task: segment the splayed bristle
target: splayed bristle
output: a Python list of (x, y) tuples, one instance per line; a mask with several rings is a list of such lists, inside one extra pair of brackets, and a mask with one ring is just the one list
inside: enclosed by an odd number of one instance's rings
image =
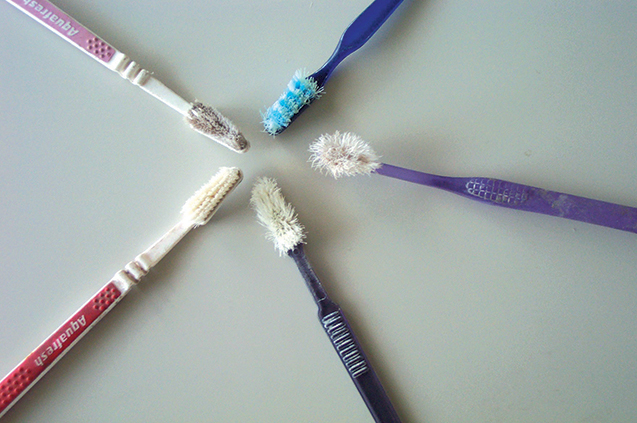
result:
[(246, 152), (249, 148), (249, 143), (234, 124), (227, 118), (214, 108), (195, 101), (190, 109), (186, 118), (192, 128), (221, 144), (237, 152), (241, 153)]
[(295, 248), (298, 244), (302, 243), (305, 237), (302, 225), (299, 222), (294, 209), (290, 204), (286, 202), (275, 180), (270, 178), (259, 178), (253, 188), (250, 203), (255, 210), (259, 221), (268, 231), (266, 238), (272, 241), (280, 254), (287, 253)]
[(182, 208), (183, 219), (190, 221), (197, 225), (203, 225), (207, 223), (217, 210), (222, 202), (226, 197), (241, 181), (243, 176), (241, 170), (237, 168), (222, 167), (212, 178), (189, 198)]
[(303, 70), (297, 70), (293, 77), (287, 86), (287, 89), (273, 105), (266, 110), (262, 115), (265, 131), (272, 135), (276, 135), (285, 129), (291, 122), (294, 116), (300, 111), (303, 106), (308, 105), (322, 94), (323, 88), (318, 86), (317, 82), (312, 78)]
[(369, 145), (358, 136), (352, 133), (346, 132), (341, 134), (337, 130), (333, 135), (323, 134), (315, 142), (310, 145), (309, 151), (311, 152), (310, 161), (315, 169), (329, 173), (335, 178), (343, 176), (354, 176), (360, 174), (370, 174), (381, 166), (380, 159)]

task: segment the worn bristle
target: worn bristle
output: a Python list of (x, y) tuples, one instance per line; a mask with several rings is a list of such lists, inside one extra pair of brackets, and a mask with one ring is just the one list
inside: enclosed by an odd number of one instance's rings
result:
[(287, 89), (274, 104), (267, 109), (262, 115), (265, 131), (272, 135), (276, 135), (286, 128), (291, 122), (294, 116), (300, 111), (302, 107), (309, 104), (323, 93), (323, 88), (318, 86), (317, 82), (313, 78), (309, 77), (306, 71), (298, 69), (287, 86)]
[(305, 236), (303, 227), (299, 222), (294, 209), (290, 204), (286, 202), (275, 180), (271, 178), (259, 178), (252, 189), (252, 194), (250, 202), (256, 212), (259, 221), (268, 231), (265, 237), (273, 242), (280, 255), (289, 252), (304, 240)]
[(197, 225), (203, 225), (207, 223), (217, 210), (221, 203), (225, 198), (241, 181), (243, 176), (241, 170), (237, 168), (222, 167), (210, 180), (191, 196), (184, 205), (182, 209), (183, 218), (192, 222)]
[(333, 135), (323, 134), (315, 142), (310, 145), (310, 161), (315, 169), (331, 174), (334, 178), (338, 178), (342, 176), (354, 176), (360, 174), (370, 174), (382, 165), (379, 161), (379, 157), (369, 145), (360, 137), (352, 133), (346, 132), (341, 134), (337, 130)]
[(207, 136), (221, 144), (237, 152), (243, 153), (249, 149), (249, 143), (234, 124), (227, 118), (214, 108), (195, 101), (190, 109), (186, 118), (191, 127), (197, 131)]

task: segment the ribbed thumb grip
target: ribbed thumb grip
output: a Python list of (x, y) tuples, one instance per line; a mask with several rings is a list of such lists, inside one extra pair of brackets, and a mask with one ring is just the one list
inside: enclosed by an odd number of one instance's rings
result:
[(366, 361), (359, 347), (356, 342), (349, 326), (345, 320), (342, 312), (339, 310), (331, 313), (322, 318), (322, 323), (333, 345), (341, 358), (351, 377), (355, 378), (365, 373), (368, 368)]
[(378, 423), (400, 423), (400, 419), (395, 410), (376, 373), (367, 359), (342, 311), (335, 303), (331, 303), (321, 310), (321, 322), (334, 347), (338, 353), (341, 359), (374, 419)]

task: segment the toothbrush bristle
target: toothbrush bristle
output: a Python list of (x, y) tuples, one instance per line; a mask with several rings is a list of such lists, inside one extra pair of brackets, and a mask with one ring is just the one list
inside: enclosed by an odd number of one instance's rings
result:
[(227, 118), (214, 108), (195, 101), (189, 111), (186, 119), (193, 129), (205, 135), (219, 143), (237, 152), (241, 153), (246, 152), (249, 148), (249, 143), (234, 124)]
[(303, 227), (298, 220), (294, 209), (290, 204), (286, 202), (275, 180), (271, 178), (259, 178), (253, 187), (250, 203), (255, 210), (259, 221), (267, 230), (266, 238), (273, 242), (280, 255), (287, 253), (293, 249), (304, 240), (305, 236)]
[(243, 177), (241, 170), (237, 168), (222, 167), (212, 178), (189, 198), (182, 208), (182, 213), (184, 219), (192, 222), (198, 226), (206, 224), (217, 210), (222, 202), (226, 197), (241, 181)]
[(336, 131), (333, 135), (325, 134), (320, 136), (315, 142), (310, 145), (310, 161), (315, 169), (331, 174), (335, 179), (344, 176), (354, 176), (360, 174), (370, 174), (381, 166), (378, 155), (374, 151), (364, 140), (355, 134), (347, 132), (343, 133)]
[(297, 70), (293, 77), (287, 86), (287, 89), (273, 105), (262, 115), (265, 131), (272, 135), (276, 135), (285, 129), (291, 122), (294, 116), (300, 111), (303, 106), (308, 105), (322, 94), (323, 90), (313, 78), (309, 77), (304, 70)]

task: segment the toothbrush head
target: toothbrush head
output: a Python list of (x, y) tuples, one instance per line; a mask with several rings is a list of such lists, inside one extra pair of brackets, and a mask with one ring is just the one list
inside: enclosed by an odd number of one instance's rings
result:
[(226, 196), (241, 182), (243, 175), (240, 169), (233, 167), (222, 167), (212, 178), (189, 198), (182, 208), (183, 220), (191, 222), (196, 226), (205, 225), (215, 213)]
[(274, 178), (259, 178), (253, 187), (250, 203), (255, 210), (259, 221), (267, 230), (266, 238), (273, 242), (280, 255), (287, 253), (303, 242), (305, 236), (303, 227), (299, 222), (294, 209), (290, 204), (286, 202)]
[(266, 132), (273, 136), (282, 132), (293, 120), (303, 107), (308, 105), (322, 94), (323, 88), (310, 76), (303, 70), (297, 70), (291, 80), (287, 85), (287, 89), (273, 105), (266, 110), (262, 115), (264, 127)]
[(313, 168), (330, 173), (336, 179), (342, 176), (354, 176), (360, 174), (370, 174), (381, 166), (380, 159), (373, 150), (363, 139), (356, 135), (348, 132), (342, 133), (336, 131), (333, 135), (323, 134), (315, 142), (310, 145), (309, 151), (311, 152), (310, 160)]
[(246, 152), (250, 146), (248, 142), (238, 129), (233, 123), (214, 108), (195, 101), (190, 109), (186, 118), (188, 122), (194, 130), (237, 152), (242, 153)]

